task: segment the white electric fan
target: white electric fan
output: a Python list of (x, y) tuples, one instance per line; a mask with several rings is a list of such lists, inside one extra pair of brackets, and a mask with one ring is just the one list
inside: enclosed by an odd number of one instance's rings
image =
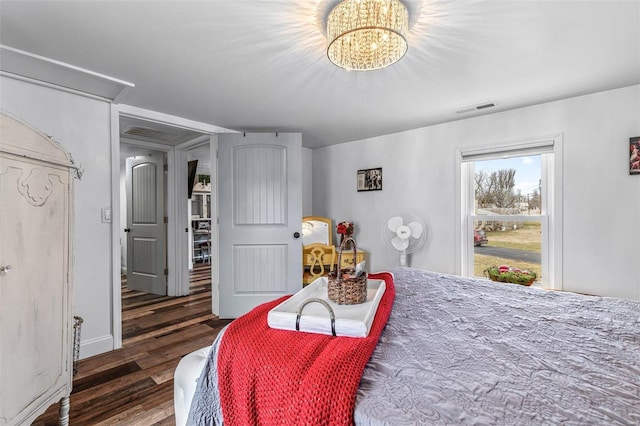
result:
[(426, 231), (424, 223), (420, 217), (410, 214), (402, 214), (389, 217), (384, 223), (382, 227), (382, 236), (385, 243), (391, 248), (399, 253), (401, 266), (406, 266), (407, 260), (406, 255), (415, 252), (421, 248), (426, 240)]

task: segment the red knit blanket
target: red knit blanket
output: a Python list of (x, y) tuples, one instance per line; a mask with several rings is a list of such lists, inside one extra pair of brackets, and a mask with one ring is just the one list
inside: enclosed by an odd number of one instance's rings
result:
[(352, 425), (356, 393), (363, 371), (389, 318), (395, 296), (395, 289), (392, 275), (388, 273), (369, 274), (369, 279), (383, 279), (386, 283), (386, 289), (381, 300), (368, 337), (364, 338), (344, 337), (332, 337), (327, 335), (271, 329), (267, 323), (267, 313), (290, 295), (259, 306), (229, 325), (220, 344), (218, 358), (218, 384), (225, 425), (327, 425)]

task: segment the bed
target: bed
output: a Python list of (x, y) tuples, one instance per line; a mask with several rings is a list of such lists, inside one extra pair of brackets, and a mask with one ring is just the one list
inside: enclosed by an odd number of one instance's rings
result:
[[(441, 274), (409, 268), (393, 269), (396, 295), (390, 318), (364, 371), (357, 390), (353, 422), (360, 425), (447, 424), (564, 424), (568, 425), (601, 424), (638, 425), (640, 420), (640, 302), (628, 300), (579, 295)], [(186, 395), (176, 393), (176, 419), (179, 424), (185, 421), (186, 407), (191, 407), (191, 424), (217, 424), (222, 418), (216, 386), (217, 376), (216, 366), (217, 350), (225, 335), (222, 331), (210, 349), (201, 350), (195, 367), (176, 369), (176, 387), (187, 382), (191, 388)], [(199, 376), (197, 391), (194, 384)]]

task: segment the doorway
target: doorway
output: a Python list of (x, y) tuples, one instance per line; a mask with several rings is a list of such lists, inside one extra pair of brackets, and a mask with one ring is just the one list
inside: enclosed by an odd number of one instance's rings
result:
[(210, 145), (208, 141), (189, 148), (186, 152), (186, 156), (188, 167), (188, 195), (187, 208), (189, 223), (189, 270), (192, 271), (196, 265), (201, 270), (208, 268), (210, 273), (215, 247), (212, 241), (212, 217), (215, 223), (216, 213), (213, 208), (215, 195), (212, 189), (210, 153)]
[[(178, 296), (189, 295), (192, 278), (188, 267), (189, 245), (186, 231), (190, 229), (189, 203), (187, 199), (187, 168), (186, 159), (188, 147), (205, 144), (209, 146), (211, 137), (208, 133), (166, 122), (141, 118), (137, 113), (133, 117), (125, 114), (115, 106), (113, 116), (119, 126), (113, 132), (120, 137), (114, 142), (112, 154), (123, 160), (114, 169), (113, 217), (114, 249), (113, 326), (114, 349), (122, 347), (124, 333), (128, 335), (127, 342), (131, 340), (130, 331), (123, 322), (131, 316), (131, 302), (134, 298), (150, 300), (154, 297), (165, 298), (164, 302), (169, 303)], [(162, 157), (162, 177), (165, 182), (162, 188), (162, 196), (166, 201), (162, 204), (161, 221), (166, 239), (162, 246), (160, 260), (165, 289), (164, 296), (133, 292), (127, 287), (127, 280), (120, 274), (131, 269), (130, 261), (127, 257), (131, 250), (127, 243), (128, 229), (126, 215), (128, 204), (126, 200), (126, 181), (122, 169), (127, 157), (148, 156)], [(198, 275), (207, 274), (211, 277), (210, 267), (206, 272), (199, 268)], [(210, 314), (212, 302), (210, 295), (206, 302), (209, 306)], [(208, 159), (203, 159), (202, 164), (206, 164)], [(127, 309), (126, 317), (122, 310)]]
[[(162, 291), (149, 290), (143, 286), (156, 274), (147, 272), (136, 274), (132, 272), (131, 252), (128, 241), (132, 240), (131, 217), (131, 164), (146, 164), (151, 159), (159, 159), (163, 166), (167, 164), (168, 153), (122, 142), (120, 154), (121, 178), (121, 195), (120, 218), (124, 228), (121, 232), (122, 252), (121, 259), (123, 275), (121, 279), (122, 331), (123, 347), (127, 347), (144, 339), (178, 329), (194, 321), (203, 321), (211, 317), (211, 259), (212, 247), (210, 237), (211, 211), (209, 144), (207, 142), (186, 151), (187, 160), (199, 164), (194, 171), (195, 180), (191, 199), (182, 204), (187, 211), (187, 216), (190, 220), (189, 234), (190, 238), (189, 251), (190, 265), (188, 275), (189, 288), (187, 297), (168, 296), (166, 289), (166, 276), (162, 275), (163, 285)], [(161, 248), (162, 259), (161, 272), (167, 266), (167, 246), (165, 238)], [(157, 212), (159, 216), (166, 217), (169, 209), (165, 201)], [(166, 199), (167, 186), (166, 178), (161, 190)], [(142, 283), (131, 282), (140, 276), (143, 278)], [(166, 225), (163, 220), (163, 231), (166, 236)]]

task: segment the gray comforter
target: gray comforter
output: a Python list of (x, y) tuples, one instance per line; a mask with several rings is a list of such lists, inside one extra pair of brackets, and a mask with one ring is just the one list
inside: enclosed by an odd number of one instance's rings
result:
[[(358, 392), (354, 417), (356, 424), (367, 425), (461, 424), (492, 425), (562, 424), (566, 425), (605, 424), (640, 425), (640, 302), (608, 298), (584, 296), (439, 274), (407, 268), (395, 269), (396, 299), (390, 319), (363, 375)], [(217, 424), (221, 418), (217, 399), (215, 365), (217, 343), (200, 380), (190, 415), (190, 424)]]

